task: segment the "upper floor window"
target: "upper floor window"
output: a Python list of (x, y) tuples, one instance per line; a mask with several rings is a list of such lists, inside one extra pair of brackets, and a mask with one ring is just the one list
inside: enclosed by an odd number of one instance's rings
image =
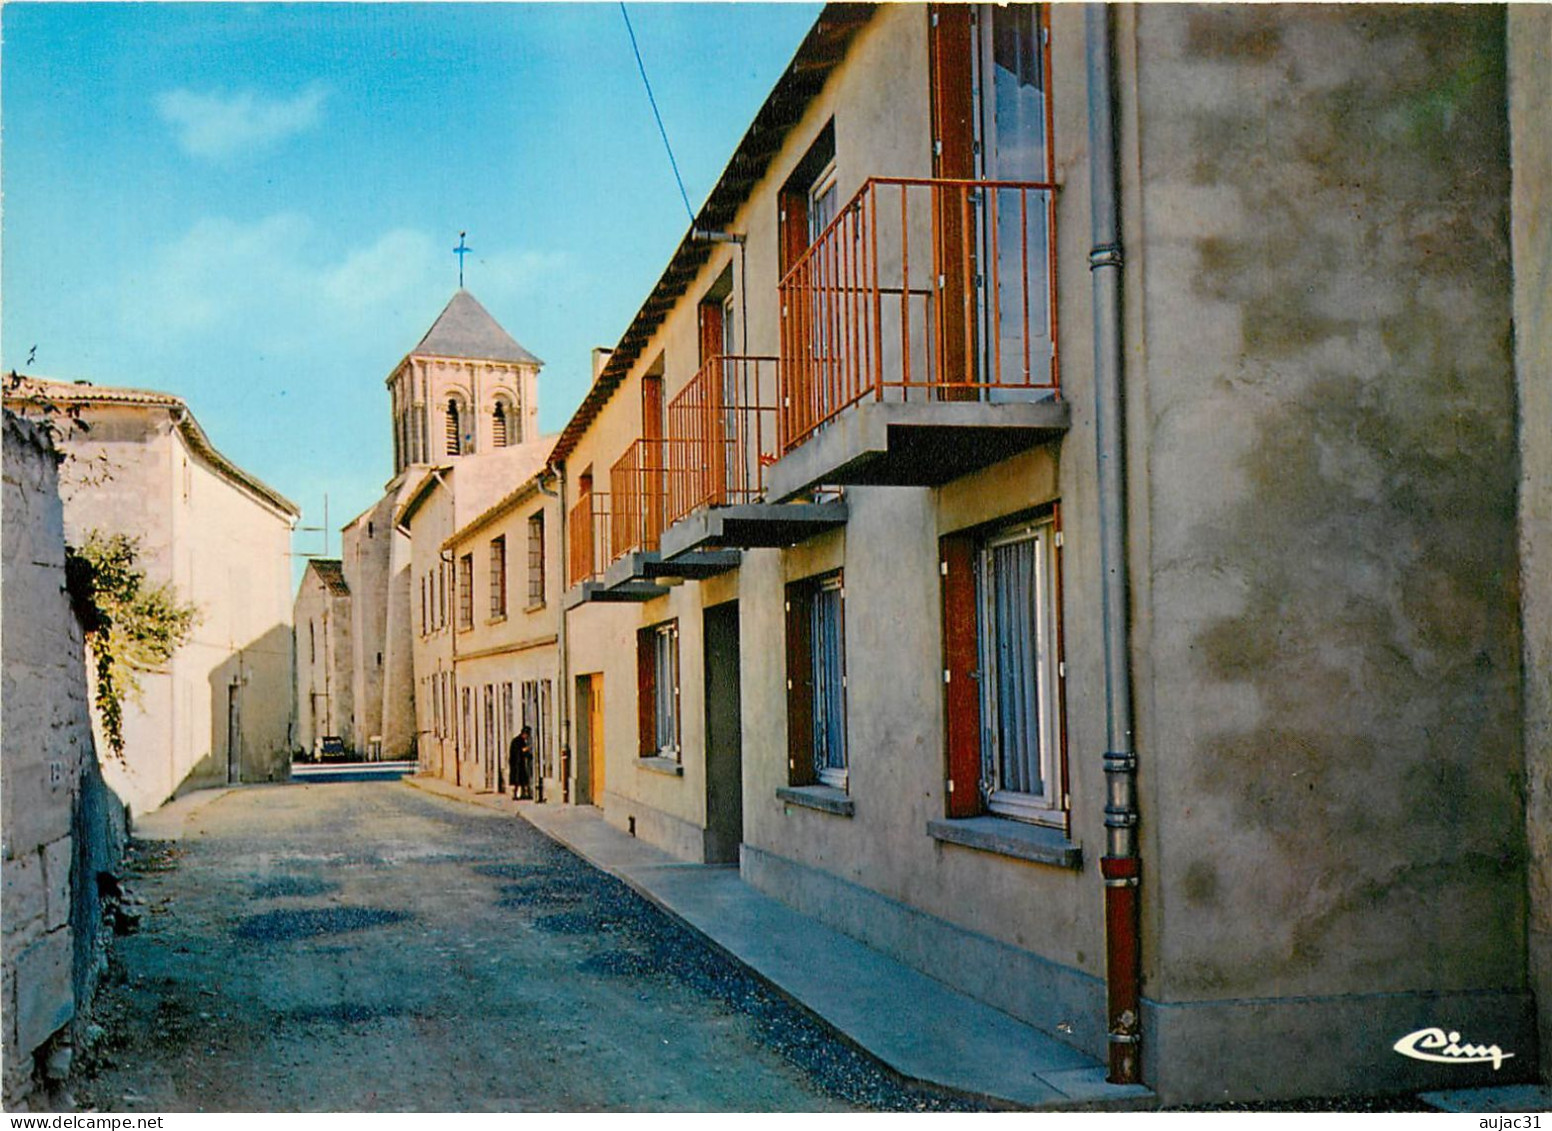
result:
[(1043, 5), (934, 5), (932, 40), (934, 174), (949, 181), (992, 181), (997, 186), (965, 194), (953, 188), (939, 208), (940, 243), (968, 266), (943, 273), (943, 340), (967, 343), (966, 356), (948, 358), (954, 369), (945, 380), (986, 385), (992, 400), (1010, 390), (1046, 385), (1054, 362), (1052, 221), (1054, 214), (1050, 103), (1048, 9)]
[(510, 404), (503, 398), (498, 398), (494, 404), (492, 412), (493, 434), (493, 443), (495, 447), (504, 447), (514, 442), (515, 428), (511, 418), (512, 412)]
[(834, 122), (825, 125), (779, 193), (780, 269), (783, 276), (834, 219), (839, 206)]
[(474, 619), (473, 612), (474, 606), (473, 583), (474, 571), (473, 554), (466, 554), (459, 558), (458, 569), (458, 606), (459, 630), (466, 630), (472, 628)]
[(833, 155), (808, 190), (808, 239), (811, 244), (821, 235), (835, 217), (838, 209), (838, 190), (835, 161)]
[(543, 511), (530, 515), (527, 521), (528, 539), (528, 607), (542, 606), (545, 602), (545, 541)]
[(494, 618), (505, 616), (507, 611), (507, 560), (505, 535), (492, 540), (489, 548), (490, 560), (489, 564), (490, 584), (490, 616)]

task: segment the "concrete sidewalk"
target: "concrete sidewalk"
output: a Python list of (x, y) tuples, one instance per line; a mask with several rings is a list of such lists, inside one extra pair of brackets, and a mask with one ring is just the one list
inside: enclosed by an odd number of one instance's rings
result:
[(946, 986), (762, 894), (743, 882), (736, 868), (685, 863), (614, 828), (594, 808), (517, 802), (496, 794), (471, 792), (431, 777), (405, 777), (404, 782), (434, 794), (516, 814), (698, 932), (902, 1077), (1024, 1109), (1145, 1109), (1157, 1106), (1156, 1097), (1145, 1087), (1107, 1085), (1104, 1066), (1053, 1037)]

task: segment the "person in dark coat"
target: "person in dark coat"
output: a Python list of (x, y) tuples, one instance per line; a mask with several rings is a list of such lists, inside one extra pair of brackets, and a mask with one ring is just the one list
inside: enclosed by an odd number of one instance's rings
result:
[(525, 725), (512, 740), (509, 747), (509, 779), (512, 783), (514, 800), (531, 797), (532, 753), (531, 727)]

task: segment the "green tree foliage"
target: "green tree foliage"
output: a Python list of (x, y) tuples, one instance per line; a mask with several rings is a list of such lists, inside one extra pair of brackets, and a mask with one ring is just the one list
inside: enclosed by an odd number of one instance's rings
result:
[(142, 692), (138, 674), (162, 668), (189, 638), (201, 615), (197, 606), (180, 601), (172, 584), (148, 585), (145, 571), (138, 566), (139, 539), (121, 534), (105, 535), (95, 530), (89, 533), (82, 548), (68, 551), (67, 577), (96, 667), (97, 683), (95, 697), (104, 731), (115, 756), (123, 757), (123, 707), (126, 702), (138, 702)]

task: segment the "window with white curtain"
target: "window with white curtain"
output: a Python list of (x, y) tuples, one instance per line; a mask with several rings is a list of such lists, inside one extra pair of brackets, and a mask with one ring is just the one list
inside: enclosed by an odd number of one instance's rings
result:
[(836, 576), (821, 581), (814, 591), (810, 608), (813, 693), (813, 751), (815, 775), (820, 782), (844, 789), (847, 784), (847, 757), (845, 737), (845, 688), (843, 590), (840, 577)]
[(654, 709), (656, 753), (661, 757), (678, 758), (680, 749), (678, 709), (679, 687), (677, 621), (656, 627), (654, 634)]
[(984, 541), (976, 566), (982, 770), (981, 788), (989, 811), (1017, 817), (1040, 817), (1059, 806), (1060, 787), (1056, 772), (1059, 741), (1058, 723), (1054, 561), (1054, 523), (1048, 518), (1005, 528)]

